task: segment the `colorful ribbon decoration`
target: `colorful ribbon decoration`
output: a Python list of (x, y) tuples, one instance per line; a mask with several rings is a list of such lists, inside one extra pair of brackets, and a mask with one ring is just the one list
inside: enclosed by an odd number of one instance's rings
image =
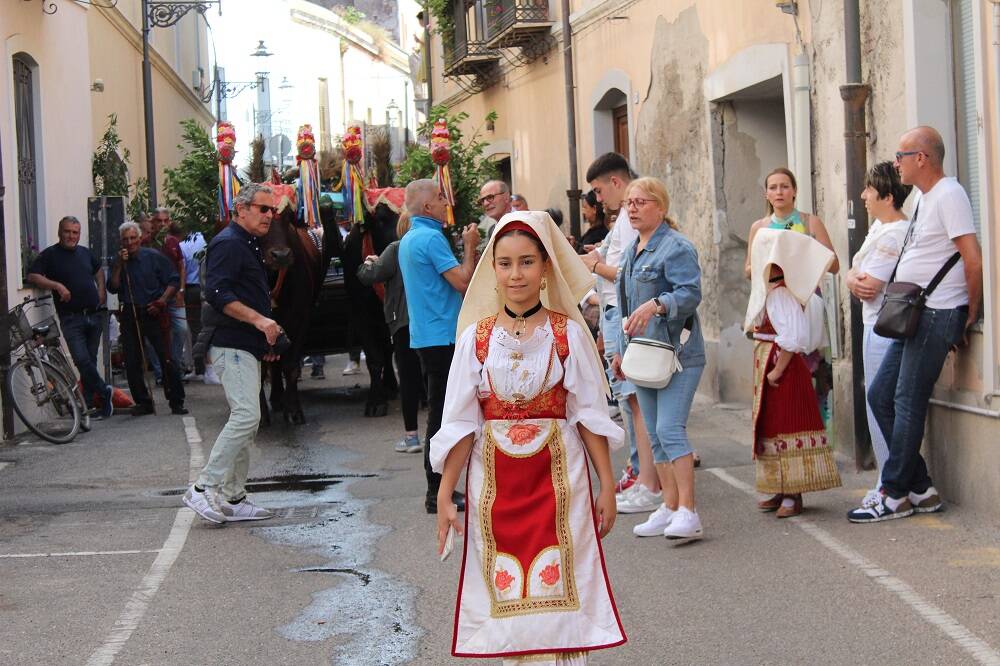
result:
[(231, 161), (235, 158), (235, 144), (236, 136), (234, 126), (226, 121), (219, 121), (217, 128), (217, 150), (219, 157), (219, 180), (218, 199), (219, 219), (227, 224), (232, 220), (233, 200), (241, 188)]
[(448, 202), (446, 226), (451, 226), (455, 224), (454, 210), (455, 204), (455, 199), (448, 166), (451, 156), (450, 149), (451, 139), (446, 120), (442, 118), (435, 122), (430, 141), (432, 159), (437, 166), (436, 177), (440, 190), (445, 196)]
[(321, 227), (319, 208), (320, 181), (318, 165), (316, 157), (315, 141), (311, 125), (305, 124), (299, 128), (297, 138), (297, 162), (300, 170), (298, 182), (299, 219), (309, 228), (315, 229)]
[(341, 178), (335, 189), (343, 193), (344, 203), (344, 208), (352, 222), (363, 223), (364, 219), (364, 178), (359, 166), (363, 155), (361, 129), (357, 126), (350, 126), (346, 131), (341, 141), (345, 158)]

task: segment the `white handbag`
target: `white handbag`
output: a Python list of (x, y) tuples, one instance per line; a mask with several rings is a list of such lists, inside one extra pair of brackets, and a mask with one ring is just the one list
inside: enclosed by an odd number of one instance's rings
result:
[[(672, 344), (649, 338), (636, 337), (628, 339), (625, 352), (621, 362), (621, 370), (628, 380), (637, 386), (659, 390), (668, 386), (675, 372), (681, 372), (683, 368), (678, 358), (679, 351)], [(693, 322), (693, 317), (686, 321), (680, 337), (681, 350), (690, 336)]]

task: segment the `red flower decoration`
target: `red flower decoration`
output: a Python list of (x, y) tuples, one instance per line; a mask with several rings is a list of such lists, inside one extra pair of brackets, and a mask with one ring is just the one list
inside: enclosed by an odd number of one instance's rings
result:
[(514, 581), (514, 577), (509, 574), (505, 569), (499, 569), (496, 574), (495, 579), (495, 584), (498, 590), (502, 592), (506, 591)]
[(543, 584), (550, 587), (555, 585), (560, 579), (559, 563), (553, 563), (548, 565), (541, 571), (539, 575)]
[(534, 440), (541, 431), (540, 426), (533, 424), (515, 424), (508, 429), (508, 436), (513, 444), (520, 446), (527, 444)]

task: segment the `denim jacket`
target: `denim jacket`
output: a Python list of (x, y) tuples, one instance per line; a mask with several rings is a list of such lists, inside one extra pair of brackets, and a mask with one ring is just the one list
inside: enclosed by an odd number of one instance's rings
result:
[[(687, 238), (664, 223), (658, 228), (642, 251), (637, 254), (638, 239), (630, 245), (623, 257), (622, 267), (616, 283), (621, 321), (628, 317), (633, 309), (645, 302), (655, 299), (664, 306), (666, 313), (652, 317), (643, 336), (675, 345), (680, 344), (680, 336), (686, 320), (692, 316), (694, 321), (690, 337), (677, 357), (685, 368), (706, 365), (704, 342), (696, 310), (701, 300), (701, 272), (696, 249)], [(623, 355), (627, 342), (626, 335), (619, 337), (619, 350)]]

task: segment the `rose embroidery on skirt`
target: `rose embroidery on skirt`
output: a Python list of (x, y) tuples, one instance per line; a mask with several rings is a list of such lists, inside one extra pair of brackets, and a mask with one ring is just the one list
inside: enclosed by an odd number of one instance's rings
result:
[(543, 568), (539, 575), (543, 584), (548, 587), (551, 587), (557, 584), (560, 578), (559, 563), (552, 563)]
[(519, 446), (526, 445), (535, 439), (541, 431), (540, 425), (519, 423), (511, 426), (508, 431), (508, 436), (512, 443)]
[(499, 569), (495, 576), (495, 584), (498, 590), (505, 592), (515, 580), (513, 576), (505, 569)]

